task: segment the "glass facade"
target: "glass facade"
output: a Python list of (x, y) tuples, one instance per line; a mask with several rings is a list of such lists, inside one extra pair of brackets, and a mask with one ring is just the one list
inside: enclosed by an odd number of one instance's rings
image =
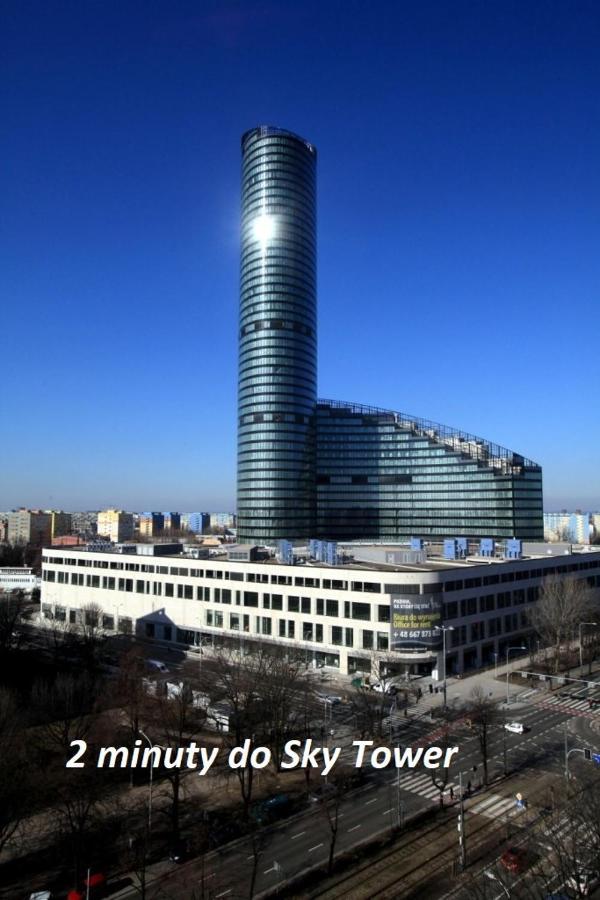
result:
[(452, 428), (400, 413), (334, 401), (319, 401), (317, 412), (317, 534), (324, 538), (339, 540), (365, 539), (396, 540), (417, 536), (426, 538), (463, 537), (520, 538), (526, 540), (541, 540), (543, 536), (542, 471), (538, 465), (507, 449)]
[(412, 536), (435, 539), (447, 537), (543, 539), (542, 475), (540, 466), (513, 452), (478, 437), (430, 421), (387, 410), (331, 401), (317, 401), (316, 240), (316, 150), (309, 142), (283, 129), (264, 126), (247, 131), (242, 137), (242, 199), (238, 409), (238, 466), (237, 479), (238, 541), (273, 544), (283, 538), (300, 544), (313, 537), (337, 540), (403, 540)]
[(314, 420), (316, 400), (316, 150), (310, 143), (287, 131), (271, 127), (259, 127), (245, 133), (242, 139), (242, 210), (238, 407), (238, 476), (237, 485), (238, 539), (243, 542), (273, 542), (283, 538), (298, 541), (313, 536), (315, 528), (315, 445)]

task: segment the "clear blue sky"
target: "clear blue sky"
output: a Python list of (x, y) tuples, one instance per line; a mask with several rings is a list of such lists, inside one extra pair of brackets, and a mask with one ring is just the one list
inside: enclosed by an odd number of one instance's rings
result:
[(273, 123), (301, 133), (319, 148), (319, 395), (394, 408), (472, 431), (526, 454), (545, 466), (545, 507), (600, 507), (598, 344), (600, 192), (600, 7), (590, 0), (395, 2), (205, 2), (109, 0), (6, 1), (0, 8), (1, 69), (0, 282), (2, 336), (0, 510), (23, 504), (82, 509), (118, 504), (131, 509), (230, 509), (234, 508), (240, 162), (240, 133), (258, 124)]

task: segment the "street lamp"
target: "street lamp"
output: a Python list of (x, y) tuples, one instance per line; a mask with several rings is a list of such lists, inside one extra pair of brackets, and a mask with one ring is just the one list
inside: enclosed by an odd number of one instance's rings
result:
[(507, 667), (506, 676), (506, 705), (508, 706), (510, 702), (509, 689), (509, 673), (508, 665), (509, 653), (512, 651), (526, 651), (528, 647), (522, 646), (516, 647), (508, 647), (506, 651), (506, 663)]
[(579, 625), (579, 645), (580, 667), (582, 670), (583, 666), (583, 658), (582, 635), (582, 626), (586, 625), (591, 626), (596, 626), (599, 624), (596, 622), (580, 622)]
[[(152, 803), (154, 759), (152, 756), (150, 768), (149, 783), (149, 796), (148, 819), (148, 840), (150, 840), (152, 823)], [(152, 754), (154, 747), (151, 740), (143, 730), (139, 729), (137, 730), (148, 743)]]
[(447, 693), (446, 670), (446, 632), (455, 630), (453, 626), (448, 626), (441, 625), (437, 626), (434, 626), (434, 630), (440, 631), (442, 632), (443, 652), (443, 664), (444, 668), (443, 677), (443, 703), (444, 709), (447, 705)]

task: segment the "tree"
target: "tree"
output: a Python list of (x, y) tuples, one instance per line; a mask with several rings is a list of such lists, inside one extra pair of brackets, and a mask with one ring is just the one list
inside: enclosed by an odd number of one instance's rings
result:
[(71, 742), (77, 739), (85, 739), (92, 725), (92, 713), (95, 705), (97, 683), (85, 673), (77, 675), (61, 673), (57, 675), (53, 684), (49, 684), (45, 681), (39, 681), (34, 684), (31, 696), (31, 706), (43, 723), (39, 730), (42, 745), (39, 749), (56, 753), (64, 762), (69, 754)]
[[(153, 743), (177, 749), (184, 748), (196, 731), (200, 730), (206, 719), (206, 712), (198, 708), (194, 703), (192, 691), (183, 682), (173, 686), (167, 695), (150, 699), (149, 712), (149, 729), (156, 738)], [(182, 767), (177, 767), (161, 770), (170, 785), (170, 806), (169, 811), (171, 836), (174, 841), (179, 840), (180, 824)]]
[[(224, 734), (225, 745), (230, 748), (242, 744), (244, 740), (250, 739), (252, 745), (268, 739), (268, 729), (265, 722), (265, 710), (262, 697), (262, 691), (265, 686), (266, 660), (266, 653), (262, 647), (256, 655), (244, 656), (238, 651), (224, 651), (215, 658), (207, 689), (211, 693), (213, 702), (221, 702), (229, 712), (229, 731)], [(252, 797), (254, 780), (254, 770), (252, 766), (235, 768), (235, 773), (238, 780), (243, 806), (244, 818), (248, 817)]]
[(14, 696), (10, 691), (0, 688), (0, 854), (9, 841), (13, 839), (21, 822), (30, 809), (32, 797), (30, 789), (31, 769), (27, 764), (27, 748), (22, 718), (19, 714)]
[(362, 740), (366, 737), (379, 737), (383, 735), (385, 721), (396, 701), (391, 694), (383, 692), (376, 692), (367, 687), (356, 687), (351, 698), (351, 703), (357, 729)]
[(488, 767), (489, 755), (488, 746), (490, 730), (498, 722), (498, 711), (495, 703), (485, 692), (480, 685), (476, 685), (470, 692), (470, 697), (465, 710), (471, 727), (475, 732), (479, 745), (484, 776), (482, 781), (486, 787), (488, 783)]
[[(438, 768), (429, 770), (433, 784), (437, 789), (439, 793), (439, 804), (442, 809), (444, 805), (443, 797), (446, 790), (449, 778), (449, 768), (442, 766)], [(447, 725), (441, 738), (435, 742), (435, 747), (445, 750), (455, 745), (450, 739), (450, 737)]]
[(0, 596), (0, 657), (5, 655), (16, 646), (18, 639), (17, 629), (23, 618), (25, 607), (24, 595), (22, 591), (18, 591), (6, 596)]
[(544, 642), (554, 648), (554, 671), (558, 673), (562, 653), (569, 650), (571, 642), (578, 632), (580, 623), (600, 614), (600, 599), (598, 590), (591, 589), (585, 580), (570, 578), (562, 579), (553, 576), (543, 582), (538, 600), (530, 612), (530, 621)]

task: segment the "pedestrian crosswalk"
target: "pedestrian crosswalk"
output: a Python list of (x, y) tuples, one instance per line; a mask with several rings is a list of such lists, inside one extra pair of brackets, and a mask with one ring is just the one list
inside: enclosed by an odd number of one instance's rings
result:
[[(519, 702), (529, 700), (544, 708), (557, 708), (564, 712), (568, 712), (572, 714), (580, 714), (596, 718), (600, 713), (600, 708), (591, 706), (589, 698), (585, 697), (578, 698), (559, 694), (551, 694), (535, 689), (529, 689), (519, 694), (517, 698)], [(594, 698), (596, 703), (598, 698)]]
[(514, 796), (507, 797), (496, 794), (490, 794), (483, 799), (474, 803), (467, 807), (468, 812), (486, 817), (492, 819), (501, 817), (511, 813), (515, 815), (523, 811), (523, 807), (519, 807)]
[[(399, 775), (394, 777), (389, 782), (395, 785), (398, 785), (401, 789), (439, 803), (440, 793), (439, 787), (433, 783), (431, 772), (407, 772), (403, 773), (399, 769)], [(443, 792), (444, 800), (449, 802), (459, 797), (459, 788), (456, 782), (448, 781), (444, 788)]]
[[(501, 817), (509, 813), (517, 814), (523, 811), (517, 805), (515, 796), (506, 797), (492, 792), (481, 798), (468, 798), (466, 807), (468, 812), (491, 818)], [(430, 773), (407, 773), (394, 780), (401, 789), (420, 796), (435, 803), (439, 803), (440, 797), (440, 790), (433, 782)], [(449, 780), (443, 791), (444, 804), (460, 799), (460, 787), (458, 783)]]

